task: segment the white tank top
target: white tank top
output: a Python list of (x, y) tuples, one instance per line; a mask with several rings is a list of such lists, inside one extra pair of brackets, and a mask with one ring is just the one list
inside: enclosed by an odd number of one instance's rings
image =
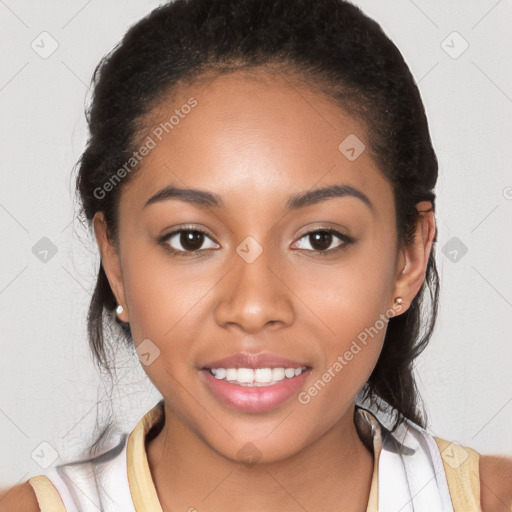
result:
[[(430, 435), (426, 430), (408, 420), (392, 433), (384, 425), (369, 409), (356, 404), (355, 423), (360, 437), (369, 448), (373, 447), (374, 467), (367, 512), (481, 512), (478, 475), (478, 451)], [(45, 474), (30, 478), (29, 482), (34, 489), (42, 512), (162, 512), (150, 471), (145, 449), (145, 438), (150, 428), (163, 418), (163, 400), (145, 414), (130, 434), (123, 434), (115, 447), (92, 459), (75, 463), (64, 464), (47, 470)]]

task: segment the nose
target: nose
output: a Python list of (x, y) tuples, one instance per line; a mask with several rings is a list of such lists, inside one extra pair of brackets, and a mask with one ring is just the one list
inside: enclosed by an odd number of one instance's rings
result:
[(228, 328), (235, 326), (245, 332), (253, 334), (265, 328), (277, 328), (290, 325), (294, 322), (293, 292), (287, 284), (284, 268), (285, 262), (281, 263), (270, 251), (264, 250), (253, 261), (249, 258), (245, 258), (242, 252), (234, 254), (232, 271), (226, 276), (218, 290), (218, 297), (215, 312), (216, 321), (221, 327)]

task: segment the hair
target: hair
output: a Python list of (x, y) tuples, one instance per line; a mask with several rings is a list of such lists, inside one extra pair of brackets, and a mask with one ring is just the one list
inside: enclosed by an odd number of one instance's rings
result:
[[(393, 189), (399, 245), (411, 243), (419, 217), (416, 205), (421, 201), (431, 201), (434, 210), (434, 187), (437, 179), (438, 163), (431, 141), (425, 112), (418, 88), (400, 52), (375, 21), (369, 18), (357, 7), (343, 0), (174, 0), (155, 9), (130, 28), (119, 43), (98, 63), (92, 78), (92, 101), (85, 111), (90, 133), (85, 150), (78, 161), (77, 190), (81, 204), (80, 214), (90, 226), (96, 212), (102, 211), (105, 216), (109, 238), (117, 243), (119, 202), (122, 189), (134, 176), (136, 169), (105, 195), (97, 193), (131, 157), (147, 127), (148, 115), (173, 91), (203, 77), (246, 71), (274, 73), (303, 87), (309, 87), (329, 98), (344, 111), (362, 120), (367, 128), (369, 151)], [(425, 428), (426, 418), (419, 409), (420, 398), (414, 378), (414, 361), (427, 345), (432, 334), (437, 314), (439, 281), (433, 251), (430, 255), (423, 284), (406, 312), (389, 320), (381, 354), (365, 387), (365, 398), (376, 404), (382, 400), (398, 412), (393, 430), (406, 418)], [(130, 327), (115, 317), (116, 300), (101, 264), (88, 314), (88, 335), (91, 350), (99, 367), (108, 370), (111, 364), (109, 354), (118, 342), (132, 344)], [(112, 339), (105, 335), (107, 325), (113, 329)]]

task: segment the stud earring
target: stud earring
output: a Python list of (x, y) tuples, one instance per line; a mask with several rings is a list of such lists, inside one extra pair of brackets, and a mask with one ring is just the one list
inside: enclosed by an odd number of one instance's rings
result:
[(122, 305), (118, 305), (116, 309), (116, 314), (118, 315), (122, 313), (123, 313), (124, 309)]
[(401, 309), (403, 305), (404, 301), (402, 297), (395, 297), (394, 301), (394, 305), (395, 304)]

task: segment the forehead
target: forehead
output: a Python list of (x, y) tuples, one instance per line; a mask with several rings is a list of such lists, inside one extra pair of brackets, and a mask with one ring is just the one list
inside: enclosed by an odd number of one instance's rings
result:
[(198, 80), (187, 86), (180, 87), (161, 100), (145, 119), (146, 127), (141, 138), (141, 142), (153, 140), (152, 149), (139, 162), (136, 173), (122, 194), (129, 196), (130, 204), (139, 204), (157, 191), (171, 183), (181, 187), (191, 187), (211, 190), (226, 198), (226, 204), (249, 200), (260, 201), (282, 200), (283, 191), (288, 194), (335, 183), (342, 183), (364, 190), (366, 195), (383, 198), (390, 195), (391, 188), (371, 157), (366, 127), (361, 120), (349, 115), (331, 99), (318, 90), (276, 74), (254, 74), (237, 72)]

